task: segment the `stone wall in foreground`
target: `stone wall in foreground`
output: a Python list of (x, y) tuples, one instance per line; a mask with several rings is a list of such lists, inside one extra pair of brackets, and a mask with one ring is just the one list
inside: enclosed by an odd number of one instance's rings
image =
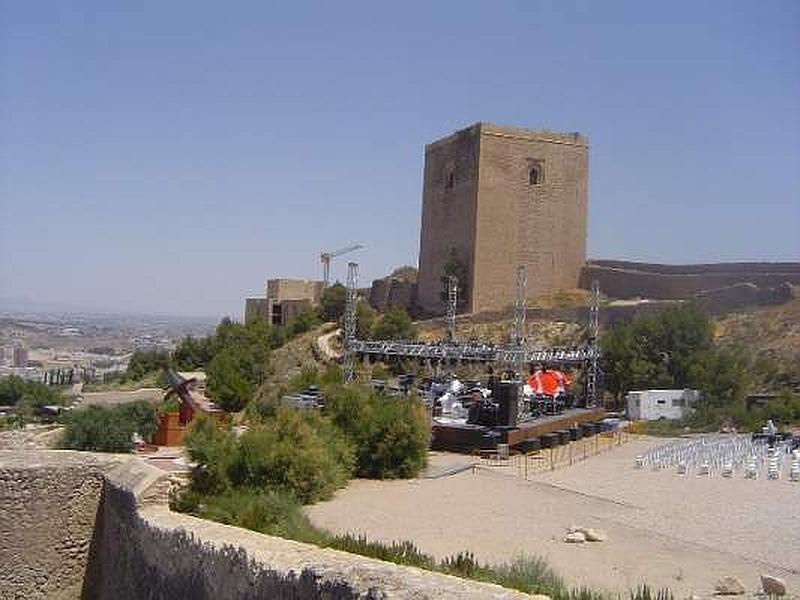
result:
[(492, 585), (478, 583), (286, 540), (170, 512), (164, 502), (165, 474), (134, 457), (93, 455), (73, 452), (44, 451), (40, 452), (0, 452), (0, 598), (37, 598), (119, 600), (161, 599), (254, 599), (259, 598), (324, 599), (379, 598), (422, 599), (429, 598), (522, 599), (530, 596)]

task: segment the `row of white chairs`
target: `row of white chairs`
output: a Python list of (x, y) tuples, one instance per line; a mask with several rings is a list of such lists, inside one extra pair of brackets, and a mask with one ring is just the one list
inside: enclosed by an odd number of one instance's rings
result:
[(666, 444), (653, 448), (635, 457), (635, 468), (650, 468), (654, 470), (675, 469), (679, 475), (693, 473), (698, 475), (709, 476), (720, 475), (726, 478), (734, 477), (737, 472), (743, 472), (746, 479), (757, 479), (761, 473), (769, 479), (779, 479), (788, 468), (788, 478), (792, 481), (800, 481), (800, 450), (793, 450), (789, 441), (781, 441), (772, 446), (761, 440), (754, 440), (748, 435), (719, 435), (700, 437)]

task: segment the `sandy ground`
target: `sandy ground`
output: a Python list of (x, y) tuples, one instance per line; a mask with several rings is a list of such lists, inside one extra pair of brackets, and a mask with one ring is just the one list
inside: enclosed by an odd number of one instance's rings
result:
[[(502, 562), (522, 553), (542, 556), (570, 582), (623, 593), (643, 582), (656, 587), (669, 586), (678, 598), (694, 593), (705, 597), (713, 592), (714, 584), (722, 575), (737, 575), (753, 593), (759, 588), (759, 573), (767, 573), (784, 578), (792, 595), (800, 595), (800, 484), (780, 481), (708, 478), (634, 469), (634, 456), (665, 440), (639, 439), (575, 465), (523, 479), (507, 468), (468, 470), (451, 476), (407, 481), (355, 481), (332, 500), (307, 509), (312, 522), (337, 532), (357, 532), (380, 540), (412, 539), (422, 550), (441, 557), (467, 549), (487, 562)], [(603, 543), (564, 544), (565, 529), (572, 524), (603, 528), (610, 538)], [(431, 472), (441, 473), (470, 459), (461, 455), (434, 455)]]

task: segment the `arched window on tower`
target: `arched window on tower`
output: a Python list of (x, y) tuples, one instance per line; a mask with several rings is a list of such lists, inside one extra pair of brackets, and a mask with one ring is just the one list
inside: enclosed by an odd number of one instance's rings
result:
[(445, 187), (448, 189), (452, 189), (454, 186), (454, 172), (451, 170), (447, 173)]

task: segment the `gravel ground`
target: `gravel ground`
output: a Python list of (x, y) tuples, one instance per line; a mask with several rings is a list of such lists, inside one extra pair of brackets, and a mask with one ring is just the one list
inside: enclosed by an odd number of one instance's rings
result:
[[(679, 599), (691, 593), (710, 596), (717, 580), (724, 575), (737, 575), (752, 593), (759, 588), (759, 573), (767, 573), (784, 578), (793, 596), (800, 594), (800, 484), (781, 481), (708, 478), (634, 469), (634, 457), (647, 448), (664, 441), (641, 438), (570, 467), (522, 479), (511, 469), (467, 471), (447, 477), (406, 481), (355, 481), (330, 501), (310, 507), (307, 512), (314, 523), (338, 532), (358, 532), (379, 540), (412, 539), (422, 550), (440, 557), (467, 549), (484, 561), (501, 562), (521, 553), (543, 555), (571, 584), (582, 584), (623, 593), (644, 581), (655, 587), (669, 586)], [(571, 525), (603, 528), (610, 538), (600, 543), (564, 544), (565, 529)], [(433, 466), (460, 463), (464, 458), (437, 454)]]

